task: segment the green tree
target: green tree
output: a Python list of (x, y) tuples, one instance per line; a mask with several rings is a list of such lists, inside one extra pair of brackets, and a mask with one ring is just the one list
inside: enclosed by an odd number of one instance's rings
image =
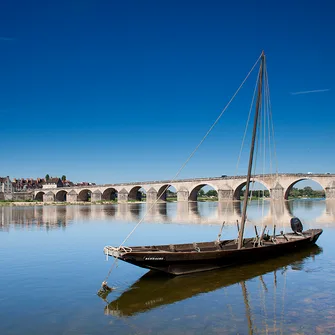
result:
[(296, 198), (300, 197), (300, 190), (296, 188), (292, 188), (289, 194), (291, 196), (294, 198)]
[(314, 191), (313, 190), (310, 186), (307, 186), (306, 188), (305, 186), (303, 190), (304, 196), (310, 197), (312, 196)]
[(175, 192), (173, 192), (168, 189), (166, 192), (167, 193), (167, 197), (177, 197), (177, 193)]
[(206, 196), (211, 197), (212, 196), (217, 197), (217, 195), (218, 195), (216, 190), (209, 190), (206, 194)]
[(45, 178), (47, 182), (50, 178), (49, 173), (48, 175), (47, 173), (45, 177)]
[(200, 189), (198, 193), (199, 198), (200, 197), (202, 197), (206, 194), (205, 193), (203, 189)]
[(66, 176), (64, 175), (62, 175), (61, 179), (63, 182), (66, 181)]
[(325, 193), (324, 190), (314, 190), (310, 187), (308, 186), (303, 189), (292, 188), (289, 194), (289, 197), (296, 198), (302, 197), (315, 198), (320, 198), (325, 197)]

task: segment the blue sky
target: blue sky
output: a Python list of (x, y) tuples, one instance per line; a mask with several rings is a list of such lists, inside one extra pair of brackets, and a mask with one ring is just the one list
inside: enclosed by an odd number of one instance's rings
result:
[[(1, 1), (0, 8), (0, 79), (1, 154), (0, 175), (8, 175), (12, 178), (66, 175), (70, 180), (106, 183), (167, 179), (172, 178), (229, 100), (263, 49), (266, 53), (276, 136), (279, 172), (335, 172), (334, 145), (335, 141), (334, 84), (335, 75), (334, 20), (335, 3), (331, 1), (92, 1), (37, 1)], [(228, 175), (235, 175), (235, 167), (254, 84), (256, 72), (222, 118), (194, 158), (181, 174), (180, 178)], [(290, 93), (319, 89), (331, 89), (325, 92), (296, 95)], [(247, 157), (245, 156), (239, 173), (245, 174)]]

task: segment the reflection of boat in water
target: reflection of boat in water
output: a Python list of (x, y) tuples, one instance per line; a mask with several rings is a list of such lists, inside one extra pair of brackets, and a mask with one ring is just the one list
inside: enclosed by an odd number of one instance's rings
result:
[(272, 272), (290, 265), (292, 268), (301, 270), (305, 260), (322, 252), (320, 247), (315, 245), (296, 253), (279, 257), (275, 259), (265, 261), (261, 263), (251, 264), (215, 271), (199, 273), (195, 275), (189, 275), (173, 277), (168, 277), (156, 272), (149, 272), (143, 276), (118, 298), (105, 307), (105, 314), (117, 316), (130, 316), (151, 310), (160, 306), (167, 305), (186, 299), (190, 298), (199, 294), (209, 292), (257, 277), (267, 273)]

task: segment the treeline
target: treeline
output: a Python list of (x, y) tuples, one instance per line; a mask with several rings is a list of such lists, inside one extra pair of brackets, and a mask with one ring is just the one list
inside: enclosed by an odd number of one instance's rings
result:
[(173, 192), (168, 189), (166, 192), (166, 198), (169, 199), (177, 199), (177, 193), (175, 192)]
[[(325, 197), (325, 192), (322, 190), (314, 190), (310, 187), (308, 186), (302, 189), (294, 188), (291, 189), (288, 196), (290, 198), (320, 198)], [(249, 191), (249, 198), (252, 194), (252, 198), (261, 198), (265, 197), (266, 198), (270, 197), (270, 193), (269, 190), (252, 190), (254, 191)], [(241, 190), (240, 193), (240, 198), (244, 197), (244, 194), (245, 190)]]
[(289, 198), (320, 198), (325, 197), (325, 191), (323, 190), (313, 190), (311, 187), (307, 186), (302, 189), (292, 188), (290, 192), (289, 193)]
[[(218, 194), (216, 190), (209, 190), (206, 192), (202, 189), (200, 189), (198, 193), (198, 197), (203, 198), (217, 198), (218, 196)], [(167, 190), (167, 198), (177, 198), (177, 193), (169, 190)]]
[[(67, 180), (66, 175), (62, 175), (61, 179), (63, 183), (64, 182)], [(46, 174), (45, 179), (47, 182), (50, 178), (49, 174)]]
[[(253, 191), (249, 191), (248, 197), (257, 198), (270, 197), (270, 193), (269, 190), (251, 190)], [(240, 193), (240, 198), (244, 197), (245, 190), (241, 190)]]
[[(322, 198), (326, 196), (324, 190), (314, 190), (308, 186), (302, 189), (292, 188), (289, 193), (289, 198)], [(269, 190), (254, 190), (249, 192), (249, 197), (256, 198), (269, 198), (270, 194)], [(198, 197), (203, 198), (218, 198), (217, 190), (210, 190), (206, 192), (201, 188), (198, 193)], [(178, 193), (167, 190), (167, 198), (176, 198)], [(243, 198), (245, 190), (240, 190), (240, 197)]]

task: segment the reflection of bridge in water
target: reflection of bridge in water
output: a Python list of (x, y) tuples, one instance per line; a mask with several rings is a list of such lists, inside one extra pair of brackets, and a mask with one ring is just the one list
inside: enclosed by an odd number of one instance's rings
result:
[[(226, 202), (191, 202), (161, 203), (153, 205), (127, 203), (115, 205), (86, 205), (13, 207), (0, 207), (0, 228), (4, 229), (11, 223), (25, 227), (32, 226), (39, 226), (47, 228), (60, 228), (78, 220), (105, 220), (136, 222), (143, 218), (148, 207), (148, 212), (144, 220), (146, 222), (182, 223), (201, 224), (220, 224), (224, 221), (228, 224), (234, 223), (241, 218), (241, 202), (235, 201), (230, 201)], [(291, 217), (295, 215), (299, 216), (301, 211), (304, 215), (308, 215), (308, 220), (316, 222), (319, 226), (323, 226), (335, 222), (335, 200), (315, 201), (311, 200), (287, 201), (267, 201), (264, 202), (264, 211), (263, 220), (261, 220), (262, 207), (261, 202), (252, 201), (248, 210), (248, 216), (251, 222), (262, 223), (270, 227), (275, 223), (279, 227), (288, 227)], [(317, 208), (318, 214), (310, 213)]]

